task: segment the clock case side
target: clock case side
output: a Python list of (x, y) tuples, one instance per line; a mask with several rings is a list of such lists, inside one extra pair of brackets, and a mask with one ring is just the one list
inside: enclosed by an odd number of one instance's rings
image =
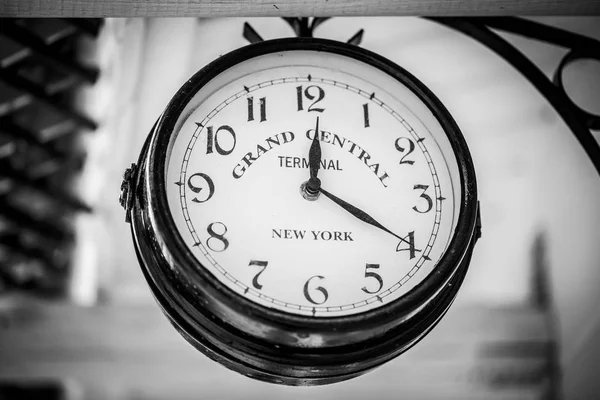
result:
[[(319, 39), (295, 38), (263, 42), (240, 49), (223, 56), (194, 75), (174, 97), (152, 131), (139, 162), (132, 215), (132, 229), (140, 264), (156, 299), (167, 316), (183, 336), (198, 349), (227, 367), (259, 379), (286, 384), (318, 384), (347, 379), (371, 369), (405, 351), (431, 330), (450, 306), (465, 275), (476, 239), (477, 207), (475, 174), (467, 146), (455, 122), (442, 104), (424, 85), (402, 68), (375, 54), (350, 45)], [(258, 55), (295, 49), (300, 50), (327, 51), (357, 59), (375, 66), (397, 79), (420, 97), (443, 126), (459, 163), (461, 198), (459, 219), (449, 247), (432, 274), (405, 296), (378, 309), (351, 316), (316, 318), (293, 315), (255, 304), (230, 290), (200, 266), (178, 233), (168, 207), (165, 189), (166, 159), (172, 130), (183, 107), (202, 86), (228, 67)]]

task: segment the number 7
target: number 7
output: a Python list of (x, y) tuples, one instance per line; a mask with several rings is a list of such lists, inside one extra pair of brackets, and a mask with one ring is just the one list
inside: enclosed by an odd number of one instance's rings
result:
[(251, 260), (249, 263), (249, 266), (257, 265), (257, 266), (261, 267), (260, 271), (255, 275), (252, 281), (253, 286), (258, 290), (262, 289), (263, 285), (261, 285), (258, 281), (259, 276), (263, 273), (266, 268), (268, 264), (268, 261)]

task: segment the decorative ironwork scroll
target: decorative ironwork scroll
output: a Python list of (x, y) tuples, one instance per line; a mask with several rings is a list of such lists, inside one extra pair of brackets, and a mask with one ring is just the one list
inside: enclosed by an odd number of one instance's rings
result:
[[(592, 59), (600, 61), (600, 41), (582, 35), (521, 18), (513, 17), (475, 17), (471, 18), (437, 17), (426, 18), (463, 33), (489, 48), (508, 62), (524, 76), (549, 102), (565, 122), (584, 149), (599, 174), (600, 174), (600, 146), (591, 133), (589, 129), (600, 129), (600, 116), (587, 111), (578, 105), (569, 97), (563, 83), (562, 75), (564, 70), (569, 64), (582, 59)], [(537, 66), (515, 47), (491, 29), (504, 31), (567, 48), (568, 51), (557, 67), (552, 80), (547, 77)], [(292, 27), (298, 37), (312, 37), (315, 28), (329, 18), (284, 18)], [(263, 40), (260, 35), (246, 22), (243, 35), (251, 43)], [(356, 45), (360, 44), (364, 32), (361, 28), (348, 42)]]

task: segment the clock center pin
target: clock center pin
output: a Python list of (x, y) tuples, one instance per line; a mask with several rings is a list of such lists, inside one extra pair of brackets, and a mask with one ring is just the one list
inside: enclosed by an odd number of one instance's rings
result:
[(321, 183), (319, 178), (312, 178), (307, 181), (301, 184), (300, 189), (301, 194), (304, 199), (310, 201), (314, 201), (318, 199), (320, 195), (320, 187)]

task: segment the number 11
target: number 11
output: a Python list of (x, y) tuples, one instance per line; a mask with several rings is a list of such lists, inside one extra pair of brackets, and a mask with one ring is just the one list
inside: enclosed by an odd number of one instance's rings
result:
[[(266, 121), (266, 99), (267, 98), (263, 97), (259, 99), (260, 109), (260, 122), (262, 122)], [(254, 99), (253, 97), (249, 97), (247, 98), (248, 110), (248, 121), (254, 121)]]

